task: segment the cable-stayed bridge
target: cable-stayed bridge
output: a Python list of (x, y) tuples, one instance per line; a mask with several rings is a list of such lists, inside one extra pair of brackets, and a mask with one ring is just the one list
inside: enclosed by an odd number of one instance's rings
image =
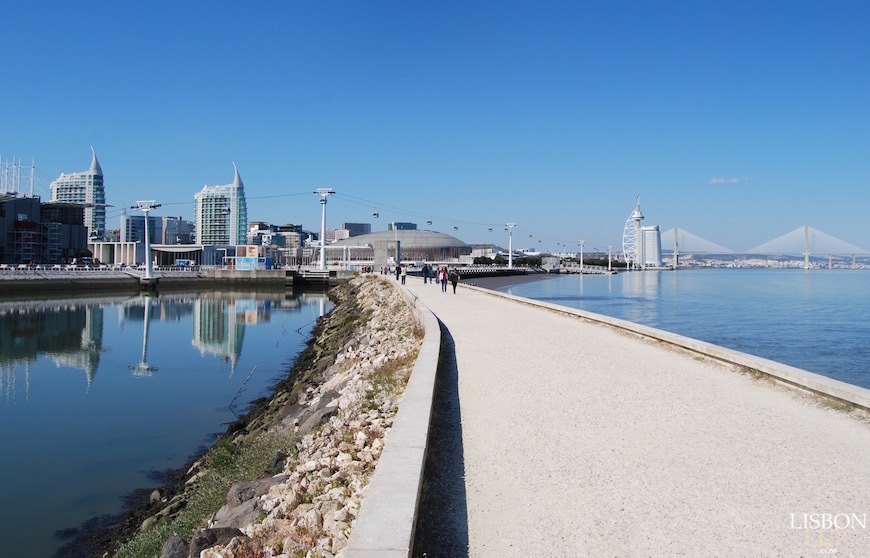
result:
[[(746, 254), (780, 256), (794, 256), (810, 254), (817, 256), (835, 255), (840, 256), (869, 256), (870, 251), (845, 241), (807, 225), (803, 226), (753, 248), (738, 253)], [(678, 227), (674, 227), (662, 233), (661, 240), (663, 252), (673, 252), (675, 231), (677, 236), (679, 253), (712, 254), (735, 254), (732, 250)]]
[(675, 233), (678, 241), (678, 249), (680, 253), (717, 254), (732, 254), (734, 251), (679, 227), (674, 227), (662, 233), (661, 238), (662, 250), (665, 252), (673, 252)]
[(809, 226), (803, 226), (765, 243), (746, 251), (749, 254), (798, 255), (807, 253), (818, 256), (831, 254), (840, 256), (853, 255), (870, 255), (869, 251), (819, 230)]

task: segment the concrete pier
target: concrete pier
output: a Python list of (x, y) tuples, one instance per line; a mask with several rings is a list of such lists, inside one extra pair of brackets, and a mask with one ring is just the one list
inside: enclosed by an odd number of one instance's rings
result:
[[(456, 294), (409, 277), (407, 289), (438, 317), (454, 341), (458, 384), (467, 525), (468, 556), (811, 556), (815, 555), (866, 556), (870, 548), (870, 424), (861, 414), (841, 410), (839, 405), (743, 372), (743, 366), (730, 365), (605, 324), (494, 295), (482, 289), (459, 286)], [(430, 548), (427, 555), (439, 556), (439, 548)], [(859, 401), (868, 391), (856, 388)]]

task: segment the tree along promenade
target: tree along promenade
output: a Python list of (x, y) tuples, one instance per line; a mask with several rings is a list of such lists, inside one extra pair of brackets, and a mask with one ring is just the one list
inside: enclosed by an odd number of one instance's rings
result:
[[(825, 398), (801, 393), (729, 364), (598, 322), (513, 299), (461, 283), (456, 293), (410, 277), (406, 288), (439, 318), (455, 347), (462, 464), (465, 500), (453, 509), (465, 510), (465, 517), (449, 517), (456, 538), (467, 546), (469, 556), (806, 556), (824, 554), (860, 557), (870, 550), (870, 481), (870, 426), (865, 415)], [(858, 399), (866, 400), (869, 391), (855, 388)], [(436, 544), (427, 555), (443, 555)], [(430, 451), (439, 431), (430, 433)]]

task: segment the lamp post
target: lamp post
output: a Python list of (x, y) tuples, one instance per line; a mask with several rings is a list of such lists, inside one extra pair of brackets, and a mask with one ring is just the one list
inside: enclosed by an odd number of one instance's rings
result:
[(147, 200), (145, 201), (137, 201), (135, 206), (132, 206), (131, 209), (137, 209), (143, 211), (145, 224), (145, 254), (146, 262), (145, 279), (151, 279), (153, 275), (153, 272), (151, 256), (150, 239), (148, 219), (148, 213), (149, 211), (161, 206), (161, 204), (157, 204), (154, 200)]
[(513, 270), (513, 266), (512, 237), (512, 231), (515, 226), (516, 228), (516, 223), (507, 223), (506, 226), (509, 231), (509, 261), (508, 268)]
[(320, 239), (321, 243), (320, 260), (320, 264), (319, 269), (326, 270), (325, 236), (325, 216), (327, 197), (336, 193), (330, 188), (318, 188), (314, 193), (321, 197), (320, 202), (322, 206), (322, 222)]
[(397, 228), (394, 220), (391, 224), (394, 234), (394, 242), (396, 247), (396, 251), (395, 262), (398, 269), (401, 264), (401, 256), (399, 243), (397, 235)]
[(580, 246), (580, 273), (582, 276), (583, 270), (583, 248), (585, 241), (586, 240), (579, 240), (578, 242)]

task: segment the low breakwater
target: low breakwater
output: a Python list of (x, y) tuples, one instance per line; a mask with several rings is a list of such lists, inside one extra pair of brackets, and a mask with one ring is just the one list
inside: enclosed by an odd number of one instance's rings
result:
[(371, 275), (352, 279), (329, 291), (337, 306), (319, 322), (306, 349), (299, 356), (287, 377), (276, 385), (271, 397), (254, 402), (248, 414), (230, 425), (218, 442), (203, 456), (178, 473), (177, 482), (149, 492), (146, 504), (128, 514), (123, 524), (95, 555), (183, 557), (201, 555), (211, 557), (252, 556), (342, 556), (370, 479), (389, 433), (424, 333), (402, 295), (392, 284)]

